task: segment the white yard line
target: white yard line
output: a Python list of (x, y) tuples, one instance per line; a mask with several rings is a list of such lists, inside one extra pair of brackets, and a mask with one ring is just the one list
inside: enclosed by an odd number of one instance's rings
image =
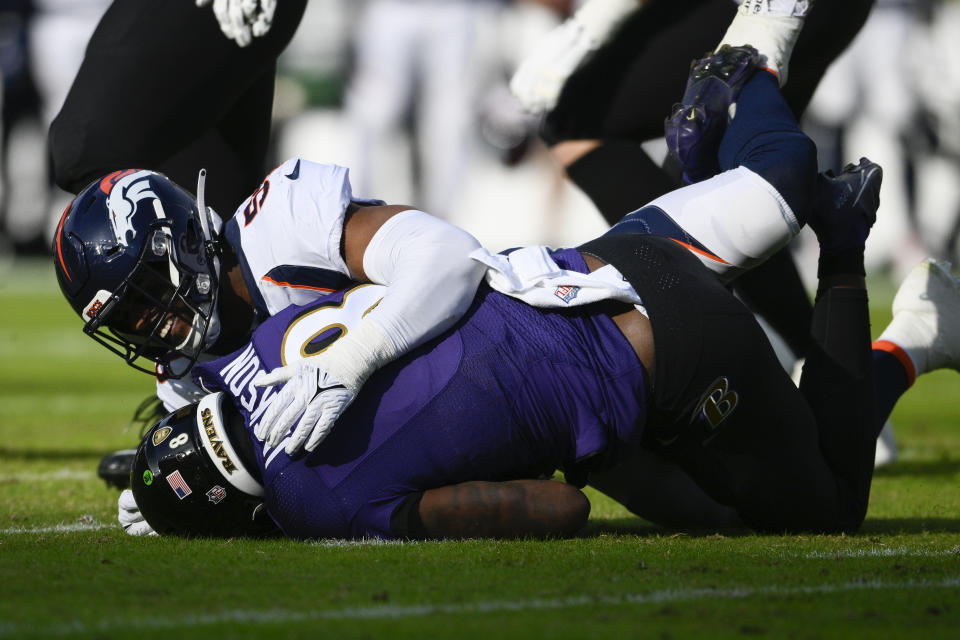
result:
[(32, 472), (10, 473), (0, 474), (0, 483), (15, 483), (38, 482), (60, 480), (82, 480), (94, 478), (95, 474), (91, 471), (86, 471), (64, 469), (50, 472)]
[(808, 552), (799, 557), (814, 559), (831, 559), (877, 557), (917, 557), (960, 556), (960, 546), (949, 549), (913, 549), (901, 546), (902, 547), (887, 547), (864, 549), (851, 549), (832, 551)]
[(108, 619), (92, 624), (80, 622), (48, 626), (0, 624), (0, 637), (28, 632), (40, 636), (65, 636), (80, 633), (105, 633), (162, 630), (228, 623), (284, 623), (319, 620), (361, 620), (410, 618), (441, 614), (455, 615), (483, 613), (555, 610), (598, 605), (613, 606), (674, 603), (705, 599), (740, 599), (758, 596), (788, 597), (868, 590), (939, 589), (960, 587), (960, 576), (936, 581), (910, 581), (894, 582), (874, 581), (800, 587), (784, 587), (780, 586), (752, 587), (676, 589), (621, 595), (586, 595), (564, 598), (424, 605), (389, 605), (313, 611), (296, 611), (279, 609), (255, 611), (245, 610), (228, 610), (213, 614), (199, 615)]
[(305, 543), (314, 546), (329, 548), (347, 548), (360, 547), (383, 546), (403, 546), (427, 544), (441, 544), (441, 541), (398, 540), (389, 540), (374, 538), (365, 538), (356, 540), (346, 539), (324, 539), (312, 541)]
[(82, 522), (70, 524), (61, 524), (37, 527), (17, 527), (0, 529), (0, 535), (29, 534), (64, 533), (69, 533), (89, 531), (94, 531), (106, 528), (119, 527), (119, 525), (101, 523), (97, 522)]

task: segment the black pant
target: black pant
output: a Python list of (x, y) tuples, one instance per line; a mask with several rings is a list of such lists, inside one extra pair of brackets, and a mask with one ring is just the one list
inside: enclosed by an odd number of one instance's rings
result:
[(649, 313), (655, 348), (654, 384), (644, 439), (647, 447), (680, 466), (715, 502), (732, 507), (746, 524), (763, 531), (854, 531), (866, 514), (872, 472), (876, 430), (875, 404), (866, 295), (864, 290), (832, 289), (816, 302), (810, 348), (799, 391), (779, 364), (755, 317), (689, 252), (667, 239), (635, 234), (608, 234), (579, 248), (618, 268), (635, 287)]
[(192, 192), (200, 167), (208, 168), (207, 201), (226, 216), (257, 187), (265, 172), (264, 162), (269, 140), (276, 60), (293, 35), (302, 16), (307, 0), (279, 1), (271, 31), (243, 49), (223, 35), (210, 8), (197, 8), (192, 0), (114, 0), (91, 37), (86, 54), (62, 109), (50, 127), (50, 141), (57, 185), (74, 193), (111, 171), (136, 167), (160, 171)]
[[(664, 119), (682, 95), (691, 61), (700, 58), (716, 47), (735, 14), (736, 6), (731, 0), (654, 0), (624, 24), (622, 29), (566, 82), (556, 107), (547, 117), (544, 134), (549, 143), (569, 139), (627, 139), (639, 142), (662, 136)], [(791, 58), (787, 85), (783, 88), (784, 97), (796, 117), (801, 116), (828, 65), (845, 49), (865, 21), (875, 0), (846, 0), (816, 3), (807, 18)]]

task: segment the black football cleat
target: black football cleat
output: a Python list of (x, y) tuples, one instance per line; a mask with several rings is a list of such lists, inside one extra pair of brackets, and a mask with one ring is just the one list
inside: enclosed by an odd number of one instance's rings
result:
[(126, 449), (117, 451), (106, 456), (100, 461), (97, 472), (98, 476), (105, 481), (108, 487), (112, 486), (121, 490), (130, 488), (130, 474), (136, 453), (136, 449)]
[(852, 249), (862, 249), (876, 218), (883, 172), (879, 165), (865, 158), (861, 158), (858, 164), (848, 163), (837, 176), (831, 170), (818, 175), (816, 198), (807, 223), (816, 234), (822, 253), (837, 254)]
[(733, 47), (725, 45), (713, 54), (694, 62), (689, 74), (685, 92), (679, 104), (674, 105), (671, 115), (665, 122), (665, 135), (669, 153), (682, 165), (684, 182), (695, 183), (711, 177), (720, 172), (719, 162), (717, 156), (720, 142), (733, 115), (734, 107), (742, 89), (757, 69), (759, 55), (754, 48), (747, 46)]

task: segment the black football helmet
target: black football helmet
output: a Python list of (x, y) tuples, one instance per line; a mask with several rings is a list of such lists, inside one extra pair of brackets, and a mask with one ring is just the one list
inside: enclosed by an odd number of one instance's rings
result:
[(146, 522), (159, 534), (212, 537), (262, 537), (277, 534), (279, 530), (266, 512), (263, 498), (264, 490), (258, 468), (245, 464), (238, 453), (241, 438), (248, 438), (242, 416), (223, 392), (207, 395), (198, 403), (181, 408), (162, 419), (147, 432), (135, 455), (130, 477), (131, 486), (136, 503)]
[(167, 378), (182, 378), (219, 331), (215, 318), (218, 289), (218, 245), (209, 229), (215, 215), (202, 204), (204, 171), (198, 185), (198, 200), (158, 172), (130, 169), (112, 173), (84, 188), (62, 214), (53, 242), (54, 263), (61, 291), (84, 322), (84, 331), (136, 369)]

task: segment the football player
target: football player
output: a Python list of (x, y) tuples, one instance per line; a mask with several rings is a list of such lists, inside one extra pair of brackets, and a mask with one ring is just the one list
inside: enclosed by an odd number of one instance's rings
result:
[(227, 353), (246, 342), (257, 323), (291, 304), (308, 302), (355, 281), (391, 284), (388, 295), (345, 338), (323, 354), (326, 411), (317, 417), (314, 447), (369, 373), (450, 326), (468, 306), (485, 269), (467, 255), (480, 244), (465, 231), (410, 207), (354, 198), (346, 168), (292, 158), (273, 171), (225, 224), (204, 202), (205, 178), (202, 171), (196, 198), (156, 171), (129, 169), (112, 173), (84, 188), (63, 214), (53, 241), (54, 265), (62, 292), (84, 322), (83, 331), (139, 369), (157, 375), (157, 394), (169, 411), (199, 399), (201, 392), (186, 375), (197, 360)]
[[(305, 444), (314, 450), (371, 372), (451, 325), (466, 308), (485, 267), (467, 255), (478, 246), (472, 236), (419, 212), (354, 200), (345, 169), (293, 159), (276, 169), (221, 229), (215, 215), (205, 206), (203, 173), (198, 186), (199, 201), (158, 174), (130, 169), (114, 172), (86, 187), (65, 212), (54, 238), (55, 265), (62, 291), (85, 322), (84, 330), (140, 369), (143, 357), (158, 364), (158, 394), (170, 410), (196, 399), (197, 391), (184, 376), (202, 353), (222, 354), (248, 339), (254, 324), (292, 303), (303, 303), (354, 280), (391, 284), (390, 293), (351, 333), (318, 356), (287, 388), (298, 391), (267, 416), (274, 439), (297, 420), (296, 437), (286, 443), (289, 453)], [(625, 220), (621, 230), (644, 230), (675, 236), (717, 270), (732, 273), (758, 263), (797, 232), (804, 221), (816, 171), (811, 142), (799, 132), (770, 78), (758, 81), (721, 151), (726, 174), (668, 196)], [(737, 75), (726, 96), (732, 101), (752, 71), (757, 55), (730, 50)], [(728, 81), (711, 74), (730, 68), (708, 57), (702, 82)], [(787, 174), (771, 160), (785, 154), (798, 170)], [(270, 383), (282, 382), (295, 373), (288, 367), (270, 376)], [(775, 139), (779, 153), (758, 153), (761, 144)], [(709, 105), (725, 121), (729, 103)], [(704, 201), (710, 200), (709, 216), (701, 215)]]
[[(265, 422), (274, 441), (298, 420), (294, 438), (286, 442), (288, 454), (305, 444), (314, 449), (372, 371), (452, 324), (466, 306), (484, 268), (467, 256), (475, 240), (420, 213), (353, 203), (345, 170), (292, 160), (274, 171), (224, 227), (225, 242), (218, 242), (208, 229), (218, 227), (205, 206), (153, 173), (130, 170), (114, 173), (88, 186), (66, 212), (55, 237), (55, 261), (61, 288), (85, 323), (85, 330), (134, 364), (143, 356), (160, 363), (160, 393), (173, 409), (197, 392), (186, 382), (176, 382), (204, 352), (221, 353), (247, 338), (254, 323), (292, 302), (302, 302), (341, 285), (337, 275), (392, 284), (390, 294), (357, 327), (303, 367), (271, 373), (267, 385), (296, 377)], [(795, 234), (804, 222), (816, 176), (813, 148), (783, 105), (772, 75), (750, 81), (737, 118), (719, 148), (721, 176), (669, 195), (625, 219), (617, 232), (638, 230), (670, 235), (699, 255), (716, 271), (733, 274), (757, 263)], [(757, 53), (732, 50), (704, 61), (696, 85), (730, 82), (726, 103), (709, 105), (718, 122), (725, 122), (730, 104), (752, 72)], [(522, 289), (529, 271), (510, 280)], [(531, 259), (525, 268), (541, 269), (542, 263)], [(498, 260), (488, 255), (486, 265), (496, 269)]]
[[(158, 363), (159, 396), (170, 410), (196, 398), (196, 391), (184, 376), (202, 352), (221, 353), (246, 340), (256, 322), (292, 303), (301, 303), (343, 286), (347, 279), (391, 284), (390, 293), (366, 321), (312, 362), (312, 371), (299, 377), (297, 401), (270, 415), (273, 433), (285, 432), (294, 418), (298, 419), (297, 437), (286, 445), (292, 451), (304, 444), (315, 449), (371, 372), (451, 325), (467, 307), (484, 267), (467, 256), (477, 245), (470, 235), (421, 213), (353, 199), (345, 169), (293, 159), (272, 172), (222, 229), (204, 204), (158, 174), (130, 169), (116, 171), (89, 184), (66, 210), (55, 235), (55, 264), (61, 289), (85, 323), (85, 331), (143, 370), (141, 357)], [(671, 195), (629, 222), (628, 227), (666, 226), (719, 269), (742, 269), (764, 260), (767, 247), (783, 245), (801, 227), (815, 169), (809, 141), (790, 121), (781, 127), (775, 108), (766, 114), (768, 99), (781, 100), (775, 90), (747, 110), (758, 117), (740, 118), (739, 136), (775, 136), (779, 145), (795, 145), (802, 167), (788, 183), (775, 176), (775, 166), (750, 155), (746, 138), (731, 138), (724, 167), (735, 171), (679, 196)], [(751, 234), (738, 233), (746, 220), (736, 200), (751, 197)], [(712, 199), (710, 219), (696, 214), (705, 197)], [(736, 69), (751, 69), (756, 57), (737, 58)], [(274, 383), (286, 380), (293, 372), (285, 369), (268, 379)], [(726, 121), (728, 103), (710, 106)], [(738, 91), (748, 76), (741, 72), (730, 91)], [(197, 195), (206, 188), (202, 172)]]

